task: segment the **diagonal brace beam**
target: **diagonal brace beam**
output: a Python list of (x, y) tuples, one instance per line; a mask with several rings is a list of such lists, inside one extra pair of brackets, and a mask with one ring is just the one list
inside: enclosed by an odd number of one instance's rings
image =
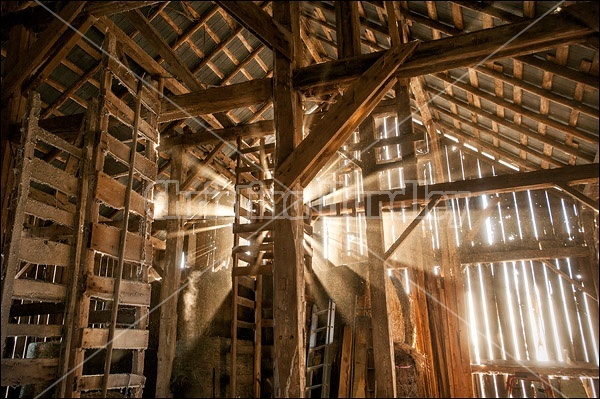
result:
[(280, 180), (284, 187), (290, 187), (300, 180), (305, 187), (315, 176), (318, 172), (330, 159), (360, 124), (371, 112), (396, 81), (393, 75), (398, 67), (415, 51), (419, 42), (412, 42), (407, 44), (394, 46), (383, 54), (357, 81), (352, 84), (341, 99), (335, 103), (325, 115), (314, 127), (312, 131), (284, 161), (280, 168)]
[(419, 223), (437, 204), (441, 200), (442, 196), (441, 194), (433, 194), (426, 206), (421, 211), (411, 222), (398, 238), (386, 251), (383, 257), (387, 262), (395, 252), (411, 233), (415, 229)]
[(599, 209), (598, 200), (595, 200), (571, 186), (566, 183), (558, 183), (554, 186), (561, 190), (576, 200), (580, 202), (584, 205), (589, 207), (597, 213), (599, 213)]

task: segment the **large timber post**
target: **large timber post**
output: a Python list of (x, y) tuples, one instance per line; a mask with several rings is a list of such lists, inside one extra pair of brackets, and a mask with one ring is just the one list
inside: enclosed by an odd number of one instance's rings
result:
[(275, 186), (274, 259), (273, 277), (274, 281), (275, 391), (275, 397), (303, 397), (305, 386), (305, 345), (304, 284), (303, 215), (302, 186), (298, 183), (288, 187), (281, 186), (280, 166), (302, 139), (302, 125), (303, 117), (301, 99), (298, 91), (293, 88), (292, 79), (297, 60), (301, 59), (299, 36), (299, 2), (273, 2), (273, 19), (293, 33), (290, 41), (291, 57), (288, 58), (278, 50), (274, 50), (274, 109), (277, 146), (276, 151)]
[(182, 184), (185, 180), (186, 167), (185, 160), (185, 150), (178, 145), (171, 151), (171, 180), (168, 184), (167, 190), (168, 200), (167, 239), (164, 269), (164, 276), (161, 288), (160, 327), (159, 334), (156, 397), (172, 397), (170, 386), (172, 366), (175, 355), (177, 332), (177, 317), (178, 291), (180, 286), (181, 264), (184, 237), (182, 215), (184, 209), (183, 196), (179, 191)]

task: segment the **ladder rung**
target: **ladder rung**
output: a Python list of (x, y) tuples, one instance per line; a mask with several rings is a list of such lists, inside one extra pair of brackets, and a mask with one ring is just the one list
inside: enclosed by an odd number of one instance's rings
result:
[(308, 391), (319, 388), (323, 386), (323, 384), (319, 384), (311, 386), (305, 388), (306, 391)]
[(325, 364), (323, 363), (321, 364), (315, 365), (307, 367), (307, 370), (313, 370), (321, 368), (325, 366)]
[(309, 348), (309, 352), (312, 352), (317, 351), (323, 349), (327, 346), (329, 346), (325, 344), (323, 345), (316, 346), (312, 348)]
[(236, 303), (245, 307), (247, 307), (253, 309), (255, 308), (255, 302), (247, 298), (242, 297), (238, 296), (236, 299)]
[(253, 290), (255, 289), (255, 281), (254, 279), (247, 276), (240, 276), (237, 281), (238, 285), (240, 285), (250, 289)]
[(255, 329), (256, 326), (255, 323), (238, 320), (236, 323), (238, 328), (253, 329)]

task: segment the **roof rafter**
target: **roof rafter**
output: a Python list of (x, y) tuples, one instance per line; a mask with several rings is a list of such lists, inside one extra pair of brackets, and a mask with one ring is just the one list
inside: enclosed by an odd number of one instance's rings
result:
[(268, 14), (255, 4), (251, 2), (233, 1), (217, 1), (217, 4), (226, 11), (239, 23), (251, 32), (260, 40), (267, 45), (278, 50), (289, 59), (291, 58), (291, 32), (276, 21)]
[[(405, 64), (398, 68), (396, 76), (400, 78), (407, 78), (475, 64), (485, 59), (489, 61), (542, 50), (564, 44), (579, 42), (594, 34), (593, 30), (567, 18), (561, 13), (548, 16), (530, 28), (528, 21), (468, 33), (423, 43)], [(303, 90), (320, 88), (332, 90), (336, 86), (347, 83), (361, 74), (380, 57), (383, 52), (375, 52), (344, 60), (333, 61), (302, 68), (298, 72), (295, 78), (295, 86)], [(527, 35), (517, 36), (524, 28), (528, 28)], [(505, 37), (516, 37), (511, 43), (506, 43)]]
[(69, 2), (59, 14), (60, 18), (55, 18), (50, 24), (40, 37), (29, 49), (26, 54), (15, 67), (10, 70), (2, 81), (2, 86), (1, 101), (5, 102), (13, 93), (40, 65), (49, 55), (50, 50), (66, 31), (68, 26), (64, 21), (68, 23), (72, 22), (79, 14), (85, 5), (85, 2)]

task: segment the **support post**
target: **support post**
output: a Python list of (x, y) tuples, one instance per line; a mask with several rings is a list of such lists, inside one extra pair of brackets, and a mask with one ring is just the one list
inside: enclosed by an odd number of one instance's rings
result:
[[(383, 227), (379, 201), (375, 201), (369, 204), (365, 204), (365, 214), (367, 234), (369, 267), (368, 273), (371, 304), (372, 334), (376, 388), (375, 397), (396, 397), (396, 388), (395, 367), (392, 338), (390, 330), (387, 305), (386, 284), (387, 275), (384, 254), (385, 253)], [(360, 127), (360, 142), (363, 149), (362, 157), (363, 167), (363, 189), (366, 192), (379, 190), (376, 168), (376, 161), (374, 141), (374, 120), (370, 115)]]
[(274, 397), (304, 397), (306, 372), (305, 367), (305, 316), (303, 242), (303, 219), (302, 188), (299, 183), (289, 187), (282, 187), (280, 169), (282, 163), (292, 152), (302, 139), (302, 106), (299, 94), (293, 87), (292, 78), (296, 65), (296, 61), (301, 59), (301, 44), (299, 40), (299, 2), (273, 2), (273, 18), (283, 26), (293, 32), (290, 47), (292, 55), (289, 59), (279, 51), (274, 51), (274, 114), (276, 133), (275, 201), (274, 242), (274, 266), (273, 270), (274, 288), (274, 342), (275, 348)]
[(170, 386), (173, 360), (175, 355), (177, 332), (177, 318), (178, 290), (180, 285), (181, 267), (180, 269), (183, 248), (184, 234), (181, 216), (183, 196), (179, 193), (180, 185), (185, 179), (185, 152), (179, 145), (172, 149), (171, 162), (171, 179), (180, 184), (168, 184), (168, 210), (166, 251), (161, 292), (160, 325), (158, 351), (156, 397), (172, 397)]

